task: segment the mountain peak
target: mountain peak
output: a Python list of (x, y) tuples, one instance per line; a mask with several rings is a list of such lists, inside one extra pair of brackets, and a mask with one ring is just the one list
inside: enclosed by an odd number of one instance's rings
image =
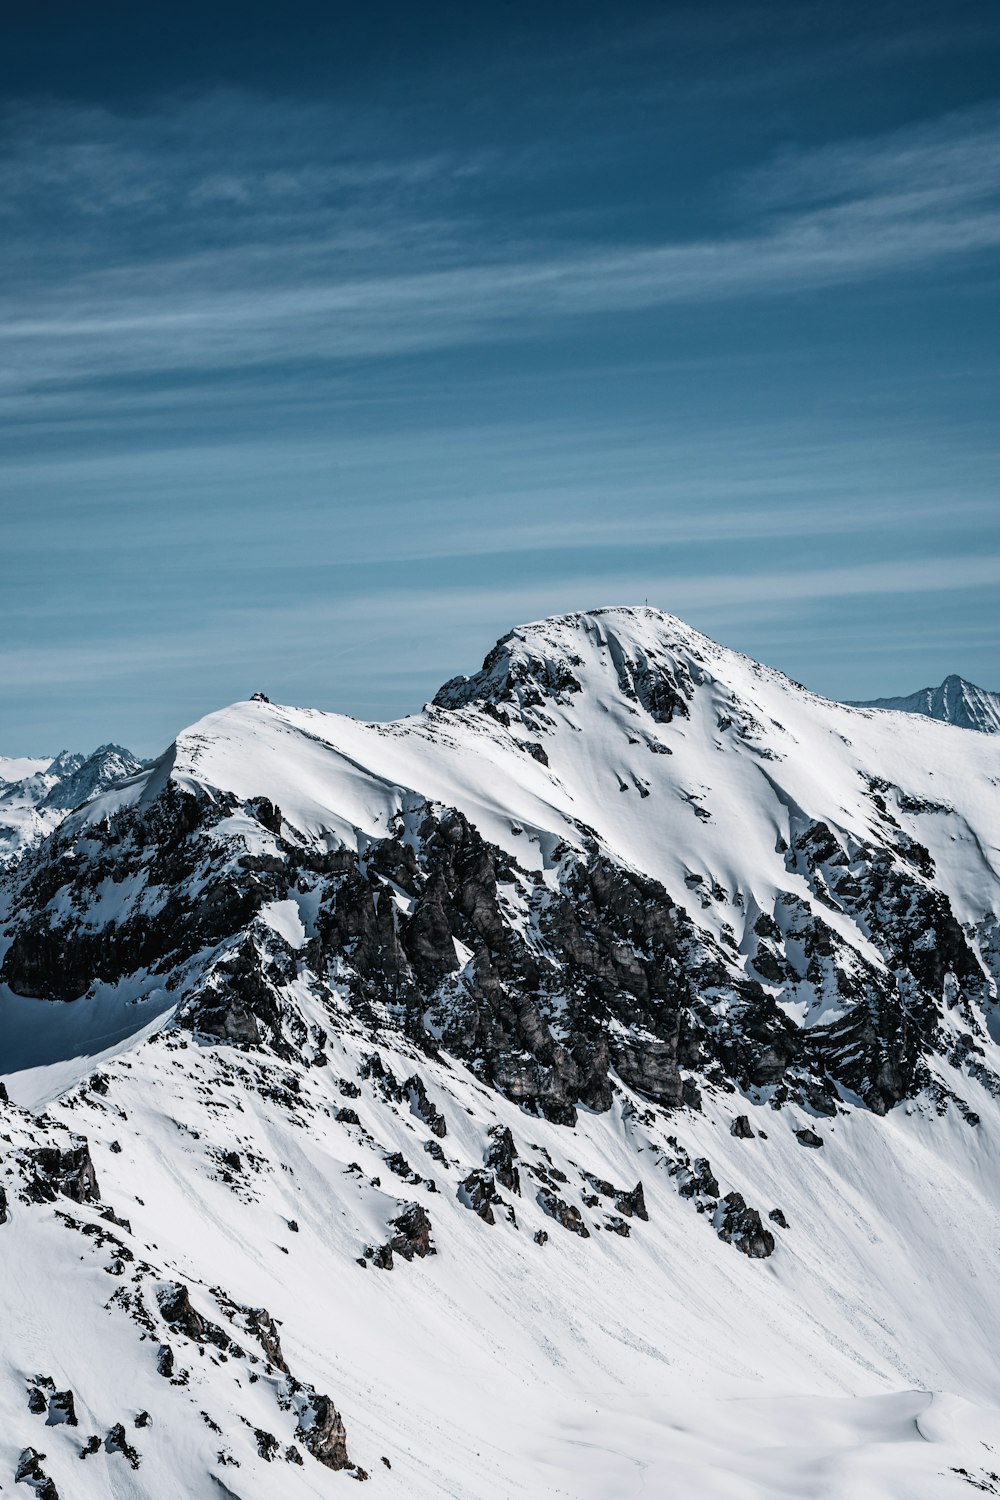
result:
[(938, 687), (925, 687), (910, 695), (859, 702), (852, 706), (918, 714), (962, 728), (990, 734), (1000, 733), (1000, 694), (979, 687), (958, 674), (947, 675)]
[(610, 688), (628, 699), (639, 701), (653, 717), (667, 723), (693, 691), (692, 674), (708, 652), (722, 650), (676, 617), (653, 607), (622, 605), (544, 618), (514, 628), (497, 642), (476, 674), (456, 677), (444, 684), (433, 701), (437, 707), (456, 709), (475, 703), (512, 707), (520, 713), (540, 708), (545, 701), (565, 703), (584, 691), (600, 694)]

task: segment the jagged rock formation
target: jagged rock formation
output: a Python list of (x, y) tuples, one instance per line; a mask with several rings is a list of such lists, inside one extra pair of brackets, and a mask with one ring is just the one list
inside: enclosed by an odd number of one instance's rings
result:
[(763, 1227), (758, 1210), (747, 1206), (741, 1194), (735, 1190), (720, 1200), (715, 1218), (715, 1224), (720, 1240), (733, 1244), (748, 1257), (762, 1259), (774, 1253), (775, 1243), (773, 1235)]

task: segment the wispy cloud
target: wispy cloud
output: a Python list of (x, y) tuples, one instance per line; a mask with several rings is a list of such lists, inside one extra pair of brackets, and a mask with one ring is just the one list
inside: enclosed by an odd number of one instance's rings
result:
[[(81, 641), (72, 646), (28, 648), (0, 659), (0, 688), (33, 682), (56, 683), (129, 677), (169, 665), (180, 669), (210, 661), (223, 651), (230, 670), (237, 664), (273, 669), (286, 653), (288, 640), (309, 641), (313, 676), (320, 656), (329, 663), (345, 652), (326, 650), (331, 631), (339, 642), (359, 641), (364, 647), (358, 669), (363, 677), (373, 676), (369, 653), (373, 642), (386, 637), (402, 642), (404, 628), (421, 644), (432, 638), (436, 648), (430, 661), (421, 661), (424, 674), (438, 656), (454, 658), (455, 630), (477, 630), (484, 655), (494, 636), (523, 621), (545, 615), (643, 600), (712, 628), (737, 606), (752, 605), (772, 616), (797, 601), (833, 601), (887, 594), (923, 595), (961, 588), (972, 591), (1000, 586), (999, 554), (976, 557), (960, 555), (901, 563), (887, 559), (847, 566), (775, 571), (751, 570), (696, 574), (666, 571), (655, 567), (541, 580), (531, 584), (472, 588), (463, 583), (434, 591), (371, 587), (301, 604), (222, 606), (211, 611), (196, 627), (179, 624), (168, 633), (145, 634), (139, 630), (126, 642)], [(413, 652), (413, 640), (394, 657), (389, 670), (406, 670)]]
[[(204, 105), (177, 107), (130, 142), (119, 121), (114, 139), (102, 139), (99, 120), (91, 120), (76, 151), (62, 149), (73, 120), (38, 122), (22, 136), (13, 117), (14, 144), (0, 168), (0, 188), (18, 223), (22, 265), (0, 301), (4, 356), (0, 390), (8, 399), (78, 382), (182, 373), (194, 379), (216, 372), (306, 361), (329, 364), (492, 342), (543, 338), (572, 321), (723, 299), (773, 297), (939, 267), (1000, 249), (1000, 199), (994, 165), (1000, 154), (1000, 114), (981, 111), (883, 138), (784, 156), (749, 175), (740, 198), (741, 213), (724, 235), (612, 245), (578, 237), (570, 250), (546, 233), (503, 244), (492, 234), (487, 199), (456, 184), (505, 171), (503, 163), (439, 158), (390, 160), (378, 155), (320, 161), (282, 162), (272, 104), (226, 167), (218, 147), (195, 149), (208, 125), (220, 123)], [(147, 222), (152, 238), (67, 266), (51, 251), (45, 213), (60, 194), (84, 216)], [(152, 230), (180, 212), (185, 220), (184, 250), (165, 228), (161, 246)], [(294, 116), (296, 131), (317, 123)]]

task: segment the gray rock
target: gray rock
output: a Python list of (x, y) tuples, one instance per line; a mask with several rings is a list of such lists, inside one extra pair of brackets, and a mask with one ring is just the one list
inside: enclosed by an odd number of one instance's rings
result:
[(747, 1206), (741, 1194), (733, 1191), (720, 1200), (715, 1215), (715, 1226), (720, 1239), (733, 1245), (749, 1258), (767, 1258), (773, 1253), (775, 1246), (774, 1236), (763, 1227), (758, 1210)]
[(475, 1213), (485, 1222), (490, 1225), (496, 1224), (492, 1205), (502, 1203), (501, 1197), (496, 1192), (495, 1181), (492, 1173), (481, 1168), (472, 1172), (459, 1184), (457, 1195), (460, 1202)]
[(318, 1394), (310, 1389), (308, 1402), (300, 1409), (296, 1435), (310, 1454), (319, 1462), (331, 1470), (341, 1470), (352, 1467), (347, 1448), (346, 1430), (341, 1416), (328, 1395)]
[(566, 1229), (584, 1238), (588, 1238), (590, 1233), (578, 1208), (567, 1203), (550, 1190), (543, 1188), (538, 1191), (537, 1200), (545, 1213), (554, 1219)]

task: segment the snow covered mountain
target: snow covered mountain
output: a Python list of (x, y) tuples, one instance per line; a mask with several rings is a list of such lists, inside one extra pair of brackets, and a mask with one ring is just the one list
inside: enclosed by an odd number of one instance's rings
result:
[(0, 901), (0, 1061), (12, 1103), (0, 1104), (0, 1485), (19, 1480), (43, 1496), (320, 1496), (365, 1476), (383, 1496), (889, 1496), (904, 1500), (1000, 1492), (995, 1363), (1000, 1311), (991, 1271), (1000, 1237), (1000, 846), (1000, 742), (916, 717), (834, 705), (652, 609), (619, 608), (541, 621), (510, 633), (473, 676), (453, 679), (419, 715), (384, 725), (252, 700), (215, 713), (185, 731), (156, 763), (89, 799), (7, 872)]
[(980, 688), (957, 675), (951, 674), (937, 688), (925, 688), (907, 696), (875, 700), (853, 706), (873, 708), (924, 715), (958, 727), (992, 734), (1000, 733), (1000, 694)]
[(20, 858), (28, 846), (52, 831), (69, 811), (118, 780), (135, 774), (142, 769), (142, 763), (127, 750), (107, 743), (88, 756), (64, 751), (53, 759), (41, 759), (0, 757), (0, 865)]

